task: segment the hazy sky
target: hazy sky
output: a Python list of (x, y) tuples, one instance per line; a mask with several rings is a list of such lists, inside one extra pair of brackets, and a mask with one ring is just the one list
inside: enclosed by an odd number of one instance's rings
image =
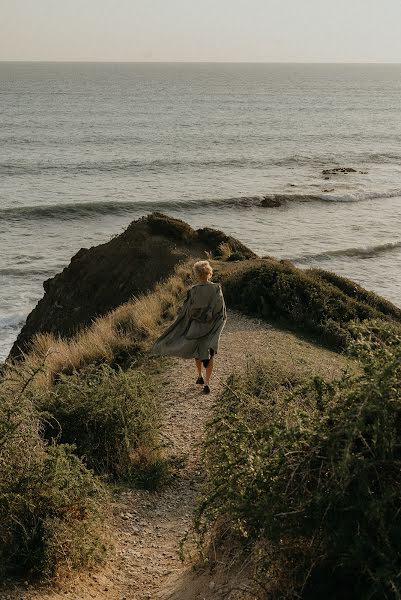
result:
[(0, 60), (170, 61), (312, 61), (401, 62), (401, 0), (58, 0), (0, 0)]

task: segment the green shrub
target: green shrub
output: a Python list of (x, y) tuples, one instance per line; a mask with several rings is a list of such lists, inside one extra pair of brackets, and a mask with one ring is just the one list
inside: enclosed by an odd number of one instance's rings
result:
[(128, 371), (114, 370), (106, 364), (98, 366), (92, 366), (70, 376), (61, 376), (54, 388), (42, 397), (40, 407), (44, 411), (47, 424), (45, 432), (46, 438), (75, 445), (77, 454), (84, 458), (89, 467), (99, 474), (106, 474), (118, 479), (138, 479), (146, 486), (146, 472), (153, 469), (153, 463), (160, 461), (160, 442), (159, 433), (160, 419), (156, 388), (154, 378), (137, 369)]
[(366, 290), (355, 282), (347, 278), (340, 276), (333, 272), (327, 271), (320, 269), (312, 269), (305, 271), (309, 274), (314, 275), (319, 279), (323, 280), (333, 285), (350, 297), (367, 304), (383, 314), (401, 321), (401, 309), (396, 306), (389, 301), (373, 292)]
[(232, 252), (227, 259), (229, 261), (242, 261), (246, 260), (246, 258), (241, 252), (237, 251), (233, 252)]
[(198, 510), (196, 528), (202, 542), (207, 531), (232, 532), (254, 554), (261, 583), (276, 598), (334, 599), (339, 598), (384, 600), (401, 598), (401, 337), (397, 344), (382, 345), (373, 351), (365, 341), (360, 349), (364, 371), (358, 376), (345, 374), (339, 381), (328, 383), (320, 379), (304, 384), (294, 382), (287, 386), (282, 378), (269, 384), (270, 374), (264, 376), (261, 367), (241, 380), (233, 380), (217, 405), (217, 413), (209, 425), (205, 448), (205, 461), (208, 477), (205, 493)]
[(39, 417), (29, 397), (29, 390), (27, 386), (23, 391), (8, 386), (3, 382), (0, 386), (0, 577), (13, 573), (24, 576), (52, 577), (93, 564), (104, 557), (105, 547), (100, 530), (102, 519), (102, 506), (105, 495), (102, 485), (74, 454), (69, 446), (47, 446), (41, 436)]
[(341, 290), (338, 281), (343, 279), (335, 275), (336, 285), (319, 276), (317, 272), (309, 272), (298, 269), (287, 261), (278, 261), (274, 260), (265, 260), (265, 264), (247, 269), (241, 269), (223, 278), (224, 293), (229, 306), (255, 316), (270, 320), (275, 320), (300, 329), (305, 332), (319, 337), (322, 342), (335, 349), (345, 349), (353, 338), (352, 332), (354, 323), (377, 319), (388, 322), (390, 317), (401, 322), (400, 310), (385, 301), (379, 303), (376, 296), (359, 288), (361, 292), (354, 297), (347, 293), (346, 286)]
[(167, 236), (175, 239), (189, 242), (191, 240), (195, 237), (195, 232), (189, 224), (177, 218), (171, 217), (159, 212), (155, 212), (148, 215), (144, 219), (147, 223), (152, 233), (154, 234)]

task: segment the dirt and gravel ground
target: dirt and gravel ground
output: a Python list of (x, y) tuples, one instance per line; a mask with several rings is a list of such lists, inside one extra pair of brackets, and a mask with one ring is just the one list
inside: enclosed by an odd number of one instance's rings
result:
[(115, 551), (104, 568), (79, 577), (57, 590), (33, 589), (28, 587), (0, 593), (1, 600), (186, 600), (251, 599), (253, 595), (246, 592), (248, 583), (244, 574), (224, 568), (211, 574), (207, 569), (193, 569), (198, 560), (195, 549), (190, 549), (184, 563), (179, 557), (180, 541), (191, 526), (191, 519), (202, 479), (200, 448), (204, 427), (225, 381), (232, 371), (242, 369), (246, 361), (262, 358), (283, 368), (287, 365), (304, 372), (318, 372), (329, 377), (338, 373), (345, 364), (345, 359), (329, 351), (313, 345), (290, 333), (276, 329), (265, 323), (229, 311), (227, 326), (223, 333), (221, 346), (209, 395), (203, 395), (201, 386), (195, 386), (195, 371), (192, 361), (172, 360), (171, 367), (163, 374), (162, 402), (164, 413), (163, 432), (170, 446), (169, 451), (185, 458), (185, 464), (173, 484), (160, 492), (152, 493), (135, 490), (121, 492), (112, 505), (111, 529), (115, 538)]

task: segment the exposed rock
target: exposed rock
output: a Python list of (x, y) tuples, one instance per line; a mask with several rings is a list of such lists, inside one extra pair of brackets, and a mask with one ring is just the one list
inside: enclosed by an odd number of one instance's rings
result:
[(48, 332), (65, 337), (70, 337), (81, 328), (88, 325), (97, 317), (106, 313), (132, 298), (151, 289), (157, 282), (170, 276), (177, 264), (192, 258), (204, 258), (206, 250), (218, 255), (218, 246), (223, 242), (229, 243), (233, 251), (239, 252), (247, 258), (255, 257), (255, 254), (238, 241), (218, 231), (207, 228), (195, 230), (183, 221), (166, 216), (160, 213), (154, 213), (130, 224), (124, 232), (104, 244), (87, 249), (83, 248), (72, 258), (70, 264), (60, 273), (43, 283), (45, 294), (30, 314), (11, 350), (9, 358), (17, 359), (21, 357), (21, 353), (28, 350), (30, 341), (34, 335), (40, 332)]
[(337, 168), (323, 170), (322, 173), (324, 175), (335, 175), (341, 173), (356, 173), (357, 171), (356, 169), (348, 167), (335, 167)]
[(322, 191), (325, 193), (329, 193), (334, 191), (334, 188), (330, 188), (332, 189), (323, 189)]
[(265, 196), (261, 201), (261, 206), (264, 207), (270, 208), (275, 207), (279, 207), (282, 205), (283, 201), (279, 198), (275, 196)]

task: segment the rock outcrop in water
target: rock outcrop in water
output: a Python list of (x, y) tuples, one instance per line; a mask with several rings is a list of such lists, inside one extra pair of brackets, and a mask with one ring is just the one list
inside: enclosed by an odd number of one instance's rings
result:
[(261, 206), (267, 208), (271, 208), (278, 207), (282, 206), (283, 202), (279, 197), (266, 196), (262, 198), (261, 202)]
[(335, 167), (337, 168), (327, 169), (323, 170), (322, 173), (324, 175), (335, 175), (341, 173), (357, 173), (356, 169), (349, 167)]
[(132, 298), (151, 289), (157, 282), (166, 278), (172, 273), (176, 265), (191, 258), (204, 258), (206, 250), (219, 255), (219, 245), (223, 242), (228, 243), (232, 249), (247, 258), (254, 258), (256, 255), (241, 243), (219, 231), (207, 228), (195, 230), (182, 221), (157, 213), (153, 214), (133, 222), (123, 233), (104, 244), (87, 249), (83, 248), (72, 258), (68, 267), (54, 277), (43, 283), (45, 294), (30, 314), (10, 352), (9, 358), (18, 359), (28, 350), (30, 341), (35, 334), (42, 332), (49, 332), (69, 338), (80, 329), (88, 325), (98, 316), (104, 314)]

